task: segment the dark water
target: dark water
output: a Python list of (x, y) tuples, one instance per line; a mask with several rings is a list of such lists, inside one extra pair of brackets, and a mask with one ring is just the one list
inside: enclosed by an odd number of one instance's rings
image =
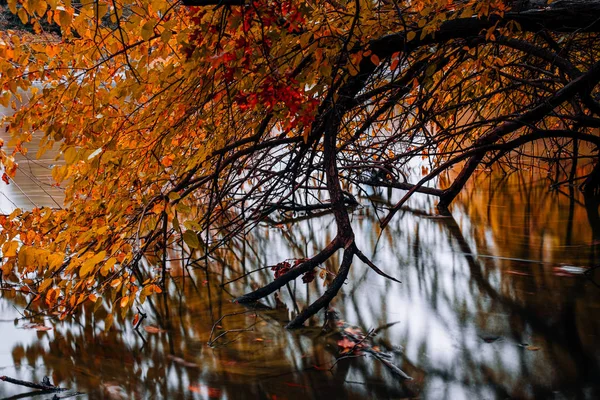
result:
[[(52, 329), (43, 332), (30, 328), (31, 321), (18, 318), (28, 299), (0, 297), (0, 374), (33, 382), (49, 375), (56, 384), (82, 392), (79, 398), (370, 399), (374, 398), (473, 399), (595, 399), (600, 397), (600, 275), (593, 268), (600, 263), (600, 229), (597, 204), (586, 203), (576, 190), (548, 191), (548, 183), (539, 177), (514, 174), (510, 176), (479, 177), (453, 206), (453, 219), (432, 216), (432, 200), (419, 196), (381, 233), (374, 208), (368, 206), (354, 211), (353, 223), (359, 247), (385, 272), (401, 280), (402, 284), (386, 280), (355, 259), (348, 281), (333, 304), (343, 322), (363, 330), (380, 329), (371, 343), (393, 357), (392, 361), (414, 379), (403, 382), (372, 356), (341, 357), (337, 336), (322, 333), (323, 313), (306, 328), (291, 332), (282, 328), (295, 312), (324, 292), (324, 279), (318, 278), (308, 286), (298, 281), (263, 303), (272, 309), (253, 310), (230, 302), (233, 297), (274, 279), (269, 268), (221, 287), (225, 283), (249, 271), (282, 261), (316, 254), (335, 234), (330, 215), (261, 227), (252, 235), (224, 251), (204, 269), (204, 264), (186, 269), (174, 261), (170, 266), (173, 277), (168, 292), (145, 303), (139, 310), (148, 315), (137, 332), (132, 327), (132, 314), (105, 332), (102, 307), (95, 315), (89, 309), (67, 322), (36, 319)], [(20, 189), (2, 184), (2, 209), (53, 204), (38, 182), (23, 175), (18, 178)], [(0, 398), (27, 398), (28, 389), (0, 381)], [(44, 184), (52, 158), (28, 163)], [(324, 266), (326, 281), (337, 268), (339, 254)], [(387, 192), (372, 193), (371, 199), (383, 207), (389, 199)]]

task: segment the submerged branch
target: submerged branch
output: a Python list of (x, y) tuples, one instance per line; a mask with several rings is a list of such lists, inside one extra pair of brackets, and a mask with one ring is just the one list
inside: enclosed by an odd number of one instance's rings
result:
[(0, 376), (0, 380), (17, 385), (26, 387), (45, 391), (58, 392), (70, 390), (71, 389), (57, 387), (51, 384), (48, 377), (44, 377), (44, 380), (40, 383), (35, 383), (16, 379), (5, 376)]
[(347, 278), (356, 248), (354, 242), (350, 246), (345, 249), (342, 261), (337, 275), (331, 284), (322, 296), (320, 297), (286, 325), (286, 328), (291, 329), (301, 327), (305, 321), (322, 309), (327, 307), (331, 301), (337, 294)]
[(342, 244), (338, 238), (335, 238), (328, 246), (315, 256), (293, 268), (270, 283), (254, 291), (234, 299), (234, 302), (241, 303), (241, 304), (255, 302), (269, 295), (285, 285), (287, 283), (295, 279), (301, 275), (313, 269), (317, 266), (325, 261), (339, 249)]

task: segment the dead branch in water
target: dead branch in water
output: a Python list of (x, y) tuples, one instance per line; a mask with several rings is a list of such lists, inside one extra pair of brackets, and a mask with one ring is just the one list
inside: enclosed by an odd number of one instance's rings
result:
[(0, 376), (0, 380), (17, 385), (23, 386), (27, 387), (46, 391), (59, 392), (71, 390), (67, 388), (62, 388), (55, 386), (51, 384), (49, 379), (46, 375), (41, 383), (35, 383), (16, 379), (5, 376)]

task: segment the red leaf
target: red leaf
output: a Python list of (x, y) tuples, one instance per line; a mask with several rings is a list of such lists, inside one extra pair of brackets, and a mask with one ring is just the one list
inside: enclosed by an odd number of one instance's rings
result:
[(337, 341), (338, 346), (345, 350), (347, 350), (351, 349), (355, 347), (356, 343), (352, 341), (345, 337), (342, 339)]

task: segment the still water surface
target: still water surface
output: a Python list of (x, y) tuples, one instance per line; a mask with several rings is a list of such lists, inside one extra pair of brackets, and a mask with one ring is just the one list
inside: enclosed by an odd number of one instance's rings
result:
[[(282, 328), (295, 311), (325, 291), (321, 277), (307, 286), (299, 281), (264, 301), (265, 309), (253, 310), (230, 302), (233, 297), (274, 279), (269, 268), (220, 287), (248, 271), (294, 258), (300, 258), (317, 253), (335, 234), (331, 215), (263, 226), (209, 263), (208, 272), (201, 268), (187, 270), (174, 262), (170, 266), (173, 277), (168, 292), (139, 308), (147, 316), (138, 332), (132, 328), (132, 315), (105, 332), (102, 307), (95, 315), (88, 309), (69, 321), (35, 320), (53, 329), (44, 332), (26, 328), (29, 321), (18, 318), (28, 299), (0, 297), (0, 375), (37, 382), (47, 375), (58, 385), (84, 393), (76, 398), (342, 399), (409, 398), (436, 399), (593, 399), (600, 398), (600, 274), (593, 268), (600, 263), (600, 228), (597, 204), (586, 203), (576, 190), (549, 191), (547, 181), (531, 175), (480, 176), (455, 203), (452, 218), (434, 217), (432, 200), (418, 197), (381, 233), (374, 208), (367, 206), (353, 212), (353, 224), (360, 248), (384, 271), (400, 280), (401, 284), (384, 279), (356, 260), (346, 284), (333, 304), (342, 322), (366, 331), (379, 329), (371, 343), (392, 356), (394, 362), (414, 379), (403, 382), (371, 356), (345, 357), (336, 362), (341, 350), (336, 336), (322, 333), (323, 313), (307, 328), (291, 332)], [(32, 204), (53, 206), (61, 191), (48, 186), (50, 158), (32, 161), (20, 160), (25, 167), (15, 184), (1, 186), (1, 212), (6, 212), (16, 206), (30, 208)], [(27, 396), (28, 389), (0, 382), (0, 398), (49, 398), (53, 395)], [(386, 192), (373, 192), (370, 199), (380, 204), (396, 200)], [(324, 267), (335, 272), (339, 255)], [(39, 177), (33, 182), (28, 173)]]

